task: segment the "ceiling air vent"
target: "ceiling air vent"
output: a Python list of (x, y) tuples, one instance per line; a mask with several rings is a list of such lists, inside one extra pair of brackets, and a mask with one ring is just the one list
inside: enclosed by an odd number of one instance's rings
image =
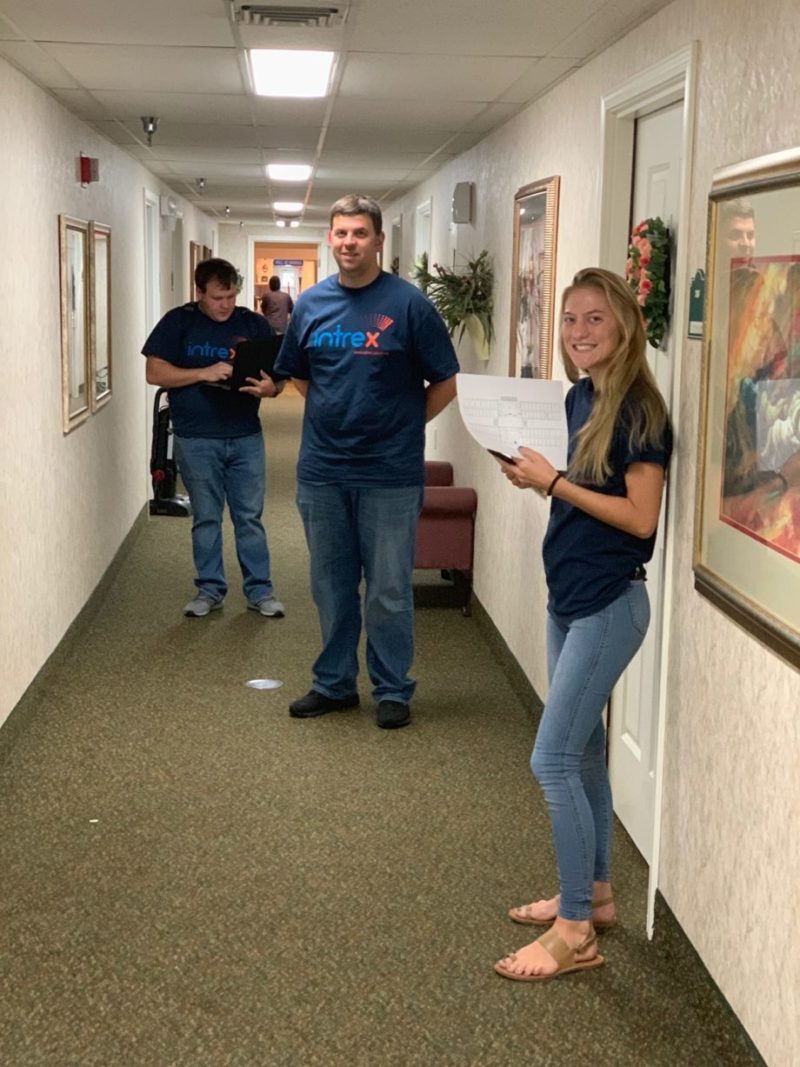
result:
[(315, 7), (273, 4), (275, 5), (260, 5), (242, 4), (237, 13), (237, 19), (241, 24), (255, 26), (326, 28), (340, 26), (344, 22), (345, 14), (339, 7), (325, 6)]

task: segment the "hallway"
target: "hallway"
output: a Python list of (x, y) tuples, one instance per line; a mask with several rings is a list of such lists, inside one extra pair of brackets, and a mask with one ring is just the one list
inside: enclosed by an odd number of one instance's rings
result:
[[(554, 872), (547, 817), (526, 765), (536, 723), (488, 643), (480, 622), (443, 605), (419, 607), (416, 674), (421, 683), (410, 730), (379, 732), (362, 676), (362, 709), (303, 723), (287, 716), (288, 700), (307, 689), (318, 629), (306, 582), (307, 557), (292, 497), (301, 400), (287, 396), (266, 408), (270, 485), (267, 516), (277, 592), (288, 605), (285, 620), (264, 620), (245, 610), (229, 531), (227, 565), (232, 587), (223, 610), (204, 620), (184, 620), (179, 611), (191, 588), (188, 524), (178, 519), (149, 519), (3, 729), (0, 759), (2, 1001), (0, 1059), (10, 1067), (143, 1065), (468, 1065), (743, 1065), (761, 1062), (668, 914), (650, 945), (643, 934), (646, 869), (622, 830), (616, 837), (616, 875), (622, 924), (600, 940), (608, 964), (600, 972), (534, 987), (503, 982), (492, 971), (493, 960), (530, 939), (504, 917), (507, 906), (553, 890)], [(255, 692), (243, 683), (254, 676), (281, 679), (281, 690)]]

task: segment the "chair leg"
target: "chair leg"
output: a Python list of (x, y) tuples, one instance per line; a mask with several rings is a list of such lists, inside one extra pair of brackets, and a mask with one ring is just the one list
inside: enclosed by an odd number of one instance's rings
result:
[(453, 570), (452, 574), (455, 588), (459, 591), (462, 602), (461, 607), (461, 612), (464, 617), (471, 617), (472, 574), (457, 570)]

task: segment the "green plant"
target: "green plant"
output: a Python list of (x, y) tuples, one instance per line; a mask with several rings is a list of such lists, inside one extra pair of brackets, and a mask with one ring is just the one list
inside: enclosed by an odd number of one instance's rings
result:
[(451, 336), (458, 330), (458, 340), (462, 339), (469, 317), (474, 317), (479, 321), (487, 344), (494, 339), (493, 309), (494, 270), (487, 250), (483, 250), (476, 258), (467, 260), (465, 269), (459, 272), (437, 264), (433, 264), (433, 272), (429, 271), (428, 255), (424, 252), (412, 273), (412, 278), (429, 298), (442, 316)]

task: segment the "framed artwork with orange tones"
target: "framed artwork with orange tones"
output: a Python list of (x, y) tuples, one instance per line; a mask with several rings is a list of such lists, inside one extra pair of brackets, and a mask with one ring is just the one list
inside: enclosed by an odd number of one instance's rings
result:
[(707, 258), (707, 302), (695, 524), (694, 573), (696, 589), (747, 630), (794, 665), (800, 666), (800, 363), (800, 150), (791, 150), (716, 171), (709, 199)]

